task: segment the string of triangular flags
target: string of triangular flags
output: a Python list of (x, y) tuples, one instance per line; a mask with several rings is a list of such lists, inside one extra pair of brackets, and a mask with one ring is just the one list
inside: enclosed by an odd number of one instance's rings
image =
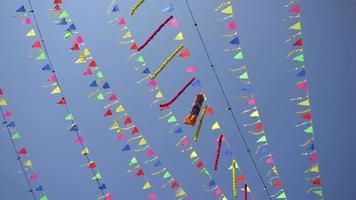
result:
[[(166, 188), (168, 185), (174, 192), (174, 196), (178, 199), (190, 199), (188, 195), (180, 185), (178, 181), (168, 169), (164, 166), (162, 161), (135, 124), (133, 120), (126, 111), (125, 107), (120, 102), (117, 95), (112, 91), (111, 87), (89, 50), (78, 30), (69, 15), (67, 10), (64, 9), (63, 2), (59, 0), (54, 0), (54, 7), (50, 9), (54, 12), (53, 17), (60, 19), (54, 22), (58, 25), (67, 25), (68, 27), (65, 33), (65, 38), (68, 39), (74, 38), (71, 49), (72, 53), (81, 52), (75, 63), (78, 64), (89, 64), (83, 75), (88, 77), (92, 75), (94, 80), (89, 84), (89, 88), (93, 88), (94, 90), (88, 97), (94, 97), (99, 102), (104, 103), (105, 107), (104, 117), (112, 121), (109, 130), (114, 131), (117, 135), (117, 139), (126, 142), (126, 144), (123, 148), (122, 151), (130, 153), (132, 157), (129, 163), (129, 168), (128, 172), (135, 174), (137, 176), (143, 176), (145, 180), (142, 190), (148, 191), (148, 199), (158, 199), (158, 195), (154, 190), (144, 170), (144, 168), (152, 167), (154, 171), (149, 173), (150, 176), (162, 176), (164, 182), (161, 188)], [(139, 161), (139, 155), (143, 155), (146, 160), (142, 162)], [(125, 132), (131, 132), (131, 134), (125, 134)], [(106, 105), (104, 102), (107, 100)]]
[(42, 70), (50, 74), (47, 80), (47, 84), (44, 86), (51, 89), (50, 95), (54, 95), (59, 96), (59, 101), (58, 99), (57, 104), (65, 108), (67, 113), (63, 119), (69, 123), (70, 123), (68, 130), (76, 135), (75, 142), (79, 144), (81, 148), (81, 154), (85, 159), (86, 163), (80, 167), (86, 167), (92, 172), (93, 176), (91, 179), (97, 183), (101, 194), (98, 198), (99, 199), (111, 200), (112, 198), (110, 193), (97, 166), (96, 162), (91, 158), (89, 148), (85, 144), (84, 138), (81, 133), (72, 113), (69, 108), (68, 101), (63, 94), (63, 90), (58, 80), (58, 77), (52, 64), (45, 44), (45, 41), (42, 35), (38, 24), (36, 18), (35, 12), (30, 3), (30, 8), (31, 9), (27, 10), (24, 5), (17, 9), (17, 13), (23, 18), (22, 24), (23, 24), (31, 28), (30, 29), (25, 36), (35, 41), (31, 47), (36, 51), (30, 57), (45, 64)]
[(243, 125), (245, 127), (251, 127), (250, 132), (253, 135), (258, 137), (257, 141), (256, 154), (263, 154), (261, 159), (264, 159), (265, 163), (271, 166), (267, 176), (269, 179), (270, 186), (271, 186), (275, 189), (279, 189), (275, 195), (271, 195), (272, 198), (283, 199), (288, 199), (285, 191), (282, 187), (282, 182), (278, 172), (279, 171), (275, 163), (270, 146), (268, 142), (268, 138), (264, 130), (264, 126), (261, 118), (259, 112), (252, 86), (251, 79), (249, 78), (248, 71), (246, 65), (242, 64), (244, 60), (244, 55), (240, 43), (238, 32), (236, 31), (237, 27), (236, 18), (234, 12), (233, 6), (231, 1), (225, 1), (217, 6), (215, 11), (220, 19), (223, 15), (223, 18), (218, 20), (224, 22), (227, 33), (221, 37), (225, 38), (229, 40), (229, 47), (223, 50), (226, 52), (233, 55), (233, 59), (241, 65), (241, 66), (231, 69), (232, 72), (240, 74), (237, 76), (241, 82), (245, 85), (241, 90), (247, 94), (238, 97), (239, 101), (240, 100), (246, 101), (247, 108), (241, 113), (244, 115), (248, 114), (249, 120), (250, 122)]
[(47, 200), (49, 199), (44, 189), (39, 180), (39, 176), (34, 167), (33, 162), (30, 158), (28, 150), (24, 146), (24, 142), (13, 118), (13, 114), (10, 110), (8, 106), (8, 102), (5, 96), (4, 91), (0, 87), (0, 107), (3, 123), (2, 121), (2, 125), (6, 126), (4, 128), (9, 135), (13, 146), (16, 153), (17, 159), (20, 165), (21, 169), (18, 173), (23, 173), (29, 188), (28, 192), (30, 192), (35, 200), (37, 199), (42, 200)]
[[(110, 23), (116, 22), (120, 25), (125, 26), (121, 30), (125, 32), (123, 38), (130, 40), (122, 43), (125, 44), (131, 44), (130, 49), (136, 51), (139, 49), (136, 43), (134, 42), (132, 34), (129, 30), (124, 19), (119, 12), (118, 17), (110, 21)], [(157, 83), (155, 73), (152, 76), (148, 67), (143, 69), (143, 73), (147, 75), (144, 79), (140, 80), (139, 83), (149, 78), (154, 80), (149, 81), (148, 84), (151, 88), (154, 88), (149, 91), (155, 93), (155, 103), (157, 103), (157, 100), (162, 100), (163, 96), (162, 92), (159, 88)], [(131, 57), (136, 56), (136, 60), (142, 67), (146, 66), (146, 61), (145, 63), (144, 58), (140, 52), (137, 52), (130, 56)], [(216, 119), (216, 117), (213, 113), (211, 107), (207, 107), (210, 109), (209, 114), (213, 115), (215, 119), (217, 121), (213, 122), (212, 129), (213, 131), (217, 131), (221, 128), (219, 123)], [(161, 104), (162, 109), (167, 111), (166, 117), (170, 117), (174, 116), (174, 115), (170, 108), (166, 107), (165, 104)], [(178, 54), (175, 52), (182, 50), (182, 44), (162, 63), (166, 64), (172, 59), (172, 55)], [(224, 141), (227, 145), (227, 154), (233, 156), (235, 163), (236, 159), (232, 153), (231, 149), (225, 137), (224, 136)], [(170, 17), (172, 21), (168, 24), (171, 26), (178, 26), (178, 18), (171, 18), (172, 14)], [(187, 68), (187, 73), (195, 73), (196, 69), (193, 65)], [(175, 40), (179, 41), (184, 39), (182, 31), (175, 37)], [(118, 6), (112, 3), (112, 8), (111, 12), (114, 13), (119, 11)], [(240, 175), (238, 181), (247, 184), (244, 179), (244, 175)], [(185, 58), (190, 56), (190, 54), (184, 54), (184, 49), (180, 54), (180, 56)], [(197, 85), (192, 84), (193, 87), (200, 87), (201, 83), (200, 84), (200, 80)], [(169, 8), (162, 9), (166, 12), (166, 10), (173, 10), (172, 6)], [(156, 29), (153, 34), (155, 35), (158, 33)], [(136, 71), (141, 67), (135, 67)], [(240, 174), (243, 172), (239, 168)], [(206, 97), (204, 101), (208, 102)], [(180, 128), (178, 123), (176, 126)], [(243, 190), (246, 187), (242, 186)], [(161, 65), (161, 67), (165, 65)], [(209, 103), (206, 104), (209, 105)]]
[(307, 77), (306, 76), (306, 70), (304, 62), (303, 41), (302, 36), (301, 7), (298, 0), (290, 0), (288, 4), (284, 7), (288, 10), (288, 16), (284, 20), (290, 24), (289, 29), (292, 32), (290, 37), (284, 42), (290, 44), (291, 51), (290, 51), (287, 56), (290, 60), (293, 67), (290, 71), (296, 72), (298, 93), (302, 96), (290, 100), (297, 102), (296, 104), (301, 110), (297, 111), (296, 113), (298, 117), (299, 124), (294, 127), (303, 130), (306, 141), (304, 144), (300, 145), (303, 151), (302, 155), (309, 161), (311, 166), (305, 170), (306, 178), (310, 187), (307, 191), (308, 194), (314, 194), (317, 199), (323, 199), (323, 193), (320, 176), (318, 158), (316, 149), (314, 129), (313, 126), (312, 113), (310, 105), (310, 101)]

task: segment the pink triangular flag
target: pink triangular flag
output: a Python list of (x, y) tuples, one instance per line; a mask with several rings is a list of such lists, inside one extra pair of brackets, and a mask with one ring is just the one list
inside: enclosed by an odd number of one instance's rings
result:
[(317, 155), (316, 154), (312, 154), (309, 158), (310, 161), (317, 161), (318, 159), (317, 160)]
[(12, 115), (12, 113), (10, 111), (6, 111), (4, 114), (5, 117), (11, 117)]
[(50, 75), (50, 76), (47, 81), (50, 82), (55, 82), (56, 80), (56, 78), (54, 74)]
[(116, 94), (112, 94), (109, 99), (111, 101), (116, 101), (117, 99), (117, 98)]
[(74, 41), (74, 43), (79, 44), (83, 43), (83, 40), (81, 36), (78, 36)]
[(125, 25), (126, 23), (127, 22), (123, 19), (125, 18), (121, 18), (118, 22), (119, 25)]
[(298, 88), (304, 90), (308, 89), (308, 84), (305, 80), (304, 82), (302, 82), (298, 84)]
[(267, 164), (273, 164), (274, 162), (273, 158), (271, 157), (269, 157), (266, 161)]
[(120, 140), (124, 140), (125, 139), (125, 135), (123, 134), (121, 134), (117, 136), (117, 139)]
[(289, 10), (289, 12), (294, 13), (300, 13), (300, 7), (301, 6), (297, 5), (293, 7)]
[(92, 72), (90, 68), (87, 68), (84, 73), (83, 75), (92, 75)]
[(255, 105), (256, 104), (256, 100), (253, 98), (252, 98), (248, 100), (247, 104), (250, 105)]
[(146, 156), (149, 157), (150, 157), (154, 155), (155, 153), (153, 149), (149, 149), (148, 151), (147, 149)]
[(220, 196), (222, 194), (222, 190), (220, 188), (216, 188), (216, 191), (215, 189), (214, 193), (216, 196)]
[(110, 194), (106, 194), (104, 200), (112, 200), (112, 196)]
[(182, 145), (189, 145), (190, 143), (189, 139), (188, 138), (184, 138), (181, 142)]
[(176, 18), (172, 18), (174, 19), (170, 20), (169, 25), (171, 26), (175, 26), (175, 27), (179, 26), (179, 23), (177, 19)]
[(150, 86), (156, 86), (157, 84), (156, 80), (152, 80), (147, 84)]
[(157, 197), (156, 193), (152, 193), (147, 197), (150, 199), (156, 199)]
[(195, 66), (191, 66), (187, 67), (186, 71), (189, 73), (195, 73), (196, 71), (196, 70)]
[(31, 24), (31, 20), (28, 16), (27, 18), (25, 18), (22, 22), (23, 25), (26, 25)]
[(30, 176), (30, 180), (34, 181), (38, 179), (38, 175), (35, 173)]
[(80, 136), (76, 138), (75, 141), (77, 143), (83, 143), (84, 141), (84, 137), (82, 136)]
[(227, 24), (226, 27), (228, 29), (232, 30), (237, 28), (236, 23), (237, 22), (231, 22)]

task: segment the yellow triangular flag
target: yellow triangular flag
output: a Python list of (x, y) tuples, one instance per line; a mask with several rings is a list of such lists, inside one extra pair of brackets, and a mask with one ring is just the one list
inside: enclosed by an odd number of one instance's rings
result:
[(197, 154), (194, 150), (190, 155), (191, 160), (192, 159), (197, 157)]
[(77, 64), (81, 63), (85, 63), (86, 61), (86, 59), (84, 55), (82, 54), (81, 54), (78, 59), (77, 59), (75, 63)]
[(90, 55), (90, 52), (88, 48), (85, 48), (81, 54), (81, 55), (88, 56)]
[(301, 30), (301, 23), (299, 22), (297, 23), (293, 24), (295, 25), (290, 26), (290, 29), (297, 30)]
[(181, 31), (180, 33), (179, 33), (175, 36), (174, 40), (179, 41), (184, 39), (183, 34)]
[(128, 38), (132, 37), (132, 35), (130, 31), (127, 31), (125, 35), (124, 34), (123, 38)]
[(257, 110), (255, 111), (249, 115), (251, 116), (249, 117), (259, 117), (259, 112)]
[(27, 167), (32, 167), (32, 161), (30, 160), (28, 160), (24, 162), (24, 165)]
[(213, 130), (220, 129), (220, 126), (218, 122), (216, 121), (212, 126), (211, 130), (212, 129)]
[(28, 37), (35, 37), (36, 35), (36, 33), (34, 29), (32, 29), (25, 35)]
[(274, 166), (272, 169), (273, 173), (276, 175), (278, 175), (278, 171), (276, 167)]
[(156, 99), (162, 98), (163, 96), (162, 92), (160, 91), (158, 91), (155, 96)]
[(182, 197), (186, 195), (185, 191), (181, 188), (176, 192), (176, 197)]
[(220, 200), (227, 200), (226, 196), (222, 197), (222, 199)]
[(56, 88), (52, 90), (51, 94), (57, 94), (61, 93), (61, 91), (58, 85)]
[(125, 111), (124, 107), (121, 105), (120, 105), (116, 108), (116, 112), (121, 112)]
[(84, 148), (81, 152), (82, 155), (86, 155), (90, 153), (88, 148)]
[(144, 185), (142, 189), (145, 190), (149, 189), (150, 187), (151, 189), (151, 184), (147, 181)]
[(111, 125), (110, 130), (120, 129), (118, 128), (120, 128), (118, 123), (116, 122), (115, 122)]
[(7, 104), (7, 103), (6, 99), (2, 98), (1, 100), (0, 98), (0, 106), (6, 106)]
[(312, 172), (319, 173), (319, 169), (318, 165), (313, 165), (312, 167), (307, 170), (310, 172)]
[(139, 142), (138, 144), (140, 145), (144, 145), (148, 143), (147, 142), (143, 137)]
[(232, 14), (233, 12), (232, 6), (231, 5), (227, 7), (220, 12), (227, 14)]
[(310, 106), (310, 102), (308, 98), (307, 100), (305, 100), (301, 102), (298, 103), (298, 105), (303, 106)]

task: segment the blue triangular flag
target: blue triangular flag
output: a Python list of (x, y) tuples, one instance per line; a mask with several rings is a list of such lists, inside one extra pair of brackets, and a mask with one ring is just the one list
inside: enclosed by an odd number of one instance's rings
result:
[(162, 8), (162, 12), (169, 12), (174, 11), (174, 9), (172, 4), (170, 4), (170, 5), (166, 7), (163, 9)]
[(197, 79), (192, 83), (192, 87), (201, 87), (201, 84), (199, 79)]
[(128, 144), (121, 150), (123, 151), (127, 151), (131, 150), (130, 146)]
[(229, 42), (231, 43), (229, 44), (240, 44), (238, 36)]
[(150, 72), (149, 68), (145, 68), (142, 72), (142, 73), (149, 74)]
[(74, 24), (72, 23), (68, 28), (67, 30), (76, 30), (76, 28)]
[(209, 187), (212, 187), (216, 185), (215, 181), (213, 180), (212, 179), (209, 183)]
[(26, 12), (25, 6), (23, 5), (17, 9), (16, 12)]
[(8, 125), (7, 123), (8, 127), (15, 127), (16, 126), (14, 122), (10, 122)]
[(173, 132), (176, 133), (182, 133), (183, 131), (181, 127), (179, 127)]
[(116, 5), (115, 5), (112, 10), (112, 12), (118, 12), (119, 11), (119, 7)]
[(297, 76), (302, 77), (304, 77), (306, 75), (305, 70), (300, 71), (297, 75)]
[(162, 162), (159, 160), (157, 160), (154, 165), (156, 167), (162, 165)]
[(104, 85), (103, 84), (103, 89), (109, 89), (110, 87), (108, 83), (106, 81)]
[(225, 155), (228, 156), (232, 155), (232, 151), (229, 149), (228, 149), (225, 151)]
[(91, 87), (98, 87), (96, 80), (95, 80), (88, 86)]
[(70, 130), (71, 131), (78, 131), (78, 129), (77, 125), (73, 125)]
[(37, 191), (43, 191), (43, 188), (41, 184), (40, 186), (39, 186), (34, 190)]
[(57, 25), (67, 25), (67, 22), (65, 18), (64, 18), (58, 22)]
[(313, 143), (306, 149), (312, 151), (315, 149), (315, 144)]
[(102, 190), (107, 189), (106, 185), (104, 183), (98, 188)]
[(252, 92), (252, 87), (248, 86), (243, 88), (242, 87), (242, 91), (247, 92)]
[(44, 70), (51, 70), (51, 68), (49, 64), (47, 64), (41, 69)]

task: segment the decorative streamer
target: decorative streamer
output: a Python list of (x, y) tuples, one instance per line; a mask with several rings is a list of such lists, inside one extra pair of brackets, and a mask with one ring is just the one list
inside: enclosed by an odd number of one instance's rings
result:
[(204, 121), (205, 115), (207, 111), (208, 107), (208, 105), (206, 105), (203, 110), (200, 118), (199, 123), (194, 136), (194, 141), (197, 142), (199, 137), (202, 125)]
[(150, 36), (137, 50), (138, 52), (140, 51), (147, 46), (150, 41), (157, 35), (155, 34), (158, 34), (161, 30), (173, 17), (172, 15), (170, 16), (162, 23), (160, 25)]
[[(89, 86), (90, 87), (98, 88), (88, 97), (94, 96), (97, 101), (104, 102), (105, 99), (109, 102), (104, 107), (105, 110), (104, 117), (109, 118), (115, 118), (109, 130), (116, 132), (118, 140), (126, 140), (126, 144), (121, 151), (126, 151), (130, 153), (132, 157), (129, 163), (129, 173), (133, 173), (137, 176), (143, 176), (145, 179), (145, 183), (142, 189), (144, 191), (148, 190), (152, 191), (148, 195), (148, 199), (159, 199), (143, 169), (144, 165), (152, 164), (155, 169), (160, 168), (154, 172), (148, 173), (152, 176), (162, 176), (165, 182), (162, 187), (163, 188), (172, 183), (171, 189), (175, 191), (175, 198), (180, 199), (189, 198), (188, 195), (171, 173), (166, 168), (162, 167), (163, 163), (136, 126), (134, 122), (118, 99), (117, 95), (112, 91), (110, 85), (94, 59), (91, 55), (89, 50), (86, 46), (82, 37), (73, 22), (72, 23), (66, 31), (65, 38), (72, 38), (77, 35), (74, 39), (74, 44), (78, 44), (79, 48), (82, 50), (76, 63), (79, 64), (89, 63), (88, 66), (83, 75), (88, 76), (95, 75), (94, 82), (93, 80)], [(68, 11), (64, 10), (62, 2), (54, 2), (55, 6), (51, 10), (55, 12), (54, 17), (65, 19), (72, 22), (74, 21), (69, 17)], [(140, 164), (139, 160), (134, 156), (138, 153), (143, 153), (147, 160)], [(115, 4), (112, 9), (113, 12), (118, 12), (119, 9)], [(131, 136), (124, 133), (128, 131), (131, 131)], [(122, 123), (124, 127), (119, 126)], [(58, 9), (53, 9), (57, 7)]]
[[(151, 92), (155, 92), (155, 101), (151, 104), (154, 104), (164, 99), (163, 94), (156, 81), (157, 80), (152, 80), (148, 82), (148, 86), (154, 88), (149, 90)], [(125, 23), (119, 23), (119, 26), (124, 26), (123, 30), (129, 30), (124, 19), (120, 13), (118, 16), (108, 22), (108, 23), (112, 23), (112, 22), (117, 20)], [(183, 129), (179, 125), (177, 121), (177, 124), (171, 128), (172, 132), (179, 134), (183, 133)], [(207, 191), (215, 191), (215, 195), (220, 198), (226, 199), (226, 197), (223, 193), (219, 192), (221, 189), (217, 187), (212, 188), (214, 189)], [(143, 56), (139, 54), (136, 54), (136, 60), (141, 66), (146, 66), (146, 64)], [(224, 141), (228, 148), (226, 155), (232, 155), (236, 161), (236, 159), (231, 150), (231, 148), (227, 140)], [(177, 147), (182, 143), (186, 144), (184, 145), (190, 144), (189, 139), (188, 142), (186, 136), (182, 136), (184, 137), (177, 143)], [(182, 153), (186, 153), (193, 150), (193, 146), (189, 146), (182, 150), (181, 151)], [(212, 131), (220, 129), (219, 123), (216, 121), (212, 127)], [(191, 85), (195, 87), (199, 87), (202, 85), (198, 79)], [(130, 41), (131, 45), (130, 50), (135, 50), (134, 45), (135, 47), (135, 42), (132, 38)], [(174, 116), (171, 110), (167, 107), (161, 110), (164, 110), (171, 111), (167, 115), (173, 117)], [(240, 175), (239, 177), (239, 182), (246, 182), (244, 176)], [(202, 162), (198, 162), (197, 167), (199, 168), (204, 166)], [(172, 19), (176, 23), (170, 25), (177, 26), (178, 22), (178, 19)], [(207, 113), (212, 114), (213, 112), (210, 107), (207, 109)], [(211, 180), (209, 185), (216, 185), (215, 181)], [(185, 51), (184, 57), (189, 56), (189, 51)], [(122, 44), (128, 44), (125, 42), (119, 42)], [(238, 168), (240, 174), (243, 172)], [(111, 3), (115, 4), (116, 2), (115, 0)], [(139, 70), (136, 66), (134, 70)], [(213, 114), (214, 118), (217, 117)], [(137, 82), (141, 84), (141, 81)], [(247, 192), (250, 192), (249, 188)], [(130, 59), (132, 58), (130, 55)], [(175, 129), (174, 131), (174, 127), (176, 127)], [(195, 162), (197, 161), (192, 161)]]
[[(24, 146), (21, 142), (24, 143), (21, 139), (20, 133), (16, 126), (16, 124), (12, 117), (13, 113), (9, 110), (8, 106), (8, 102), (4, 94), (4, 92), (0, 87), (0, 109), (3, 121), (1, 125), (4, 125), (7, 132), (9, 136), (17, 157), (17, 159), (21, 168), (21, 172), (24, 176), (29, 189), (28, 191), (32, 194), (33, 199), (38, 200), (36, 199), (43, 200), (47, 200), (49, 199), (43, 187), (39, 181), (39, 176), (34, 167), (31, 159), (30, 159), (28, 150)], [(23, 10), (25, 8), (19, 7)], [(17, 146), (22, 146), (20, 148)]]
[(133, 7), (130, 12), (130, 15), (133, 16), (136, 10), (143, 4), (145, 0), (139, 0)]
[(189, 82), (184, 85), (184, 86), (172, 99), (166, 103), (162, 104), (160, 104), (160, 107), (167, 107), (173, 103), (174, 103), (177, 98), (191, 85), (196, 78), (194, 76)]
[(215, 156), (214, 168), (215, 172), (218, 168), (218, 164), (220, 156), (222, 142), (224, 138), (224, 135), (221, 134), (218, 138), (217, 145), (216, 158)]
[(180, 46), (176, 48), (174, 52), (162, 63), (158, 69), (154, 72), (150, 78), (152, 80), (156, 79), (156, 78), (161, 72), (168, 64), (179, 52), (184, 46), (182, 43)]
[(302, 120), (299, 124), (294, 127), (298, 128), (302, 128), (306, 138), (306, 142), (304, 144), (300, 145), (303, 151), (302, 155), (311, 163), (311, 167), (305, 170), (306, 176), (306, 180), (310, 183), (308, 191), (307, 189), (307, 194), (313, 194), (318, 199), (323, 199), (323, 190), (321, 185), (320, 176), (320, 172), (316, 147), (315, 138), (314, 127), (313, 123), (311, 106), (309, 92), (308, 83), (304, 61), (304, 57), (302, 33), (301, 10), (300, 4), (298, 0), (290, 0), (288, 4), (284, 7), (288, 10), (288, 16), (284, 20), (289, 24), (289, 28), (293, 34), (284, 42), (290, 44), (291, 52), (286, 56), (291, 60), (293, 64), (292, 65), (296, 64), (297, 66), (288, 71), (296, 72), (296, 76), (298, 80), (297, 85), (298, 89), (303, 92), (304, 96), (291, 99), (293, 101), (298, 102), (296, 103), (302, 110), (296, 112), (297, 116)]
[(236, 199), (238, 195), (237, 184), (237, 179), (236, 181), (237, 177), (236, 172), (237, 165), (236, 160), (233, 160), (232, 163), (232, 187), (233, 195)]
[[(21, 14), (27, 18), (30, 12), (34, 23), (34, 27), (27, 33), (26, 37), (37, 37), (40, 39), (34, 43), (33, 48), (39, 48), (36, 54), (38, 55), (34, 60), (42, 60), (48, 62), (42, 69), (44, 71), (49, 71), (49, 77), (47, 81), (52, 90), (50, 94), (56, 95), (60, 95), (60, 99), (58, 102), (58, 104), (66, 108), (67, 113), (64, 119), (71, 123), (69, 127), (69, 131), (74, 132), (77, 137), (75, 141), (80, 145), (82, 149), (81, 154), (85, 159), (87, 163), (83, 166), (85, 166), (92, 171), (93, 176), (91, 179), (97, 182), (98, 188), (101, 192), (101, 196), (98, 197), (98, 199), (110, 200), (112, 199), (111, 195), (95, 162), (90, 156), (90, 152), (88, 148), (84, 142), (84, 138), (81, 134), (78, 126), (71, 111), (70, 111), (68, 103), (64, 95), (54, 68), (51, 61), (46, 45), (39, 26), (37, 22), (36, 15), (33, 8), (30, 0), (28, 1), (30, 9), (28, 12), (25, 7), (26, 6), (21, 6), (16, 12)], [(64, 16), (67, 13), (63, 13)], [(60, 1), (56, 0), (54, 1)]]
[(244, 200), (248, 200), (248, 191), (247, 193), (248, 189), (248, 185), (246, 183), (244, 186)]
[(196, 120), (200, 112), (202, 106), (204, 102), (205, 98), (203, 94), (197, 94), (196, 99), (195, 97), (195, 102), (192, 107), (192, 109), (189, 115), (184, 119), (184, 123), (187, 125), (195, 126)]

